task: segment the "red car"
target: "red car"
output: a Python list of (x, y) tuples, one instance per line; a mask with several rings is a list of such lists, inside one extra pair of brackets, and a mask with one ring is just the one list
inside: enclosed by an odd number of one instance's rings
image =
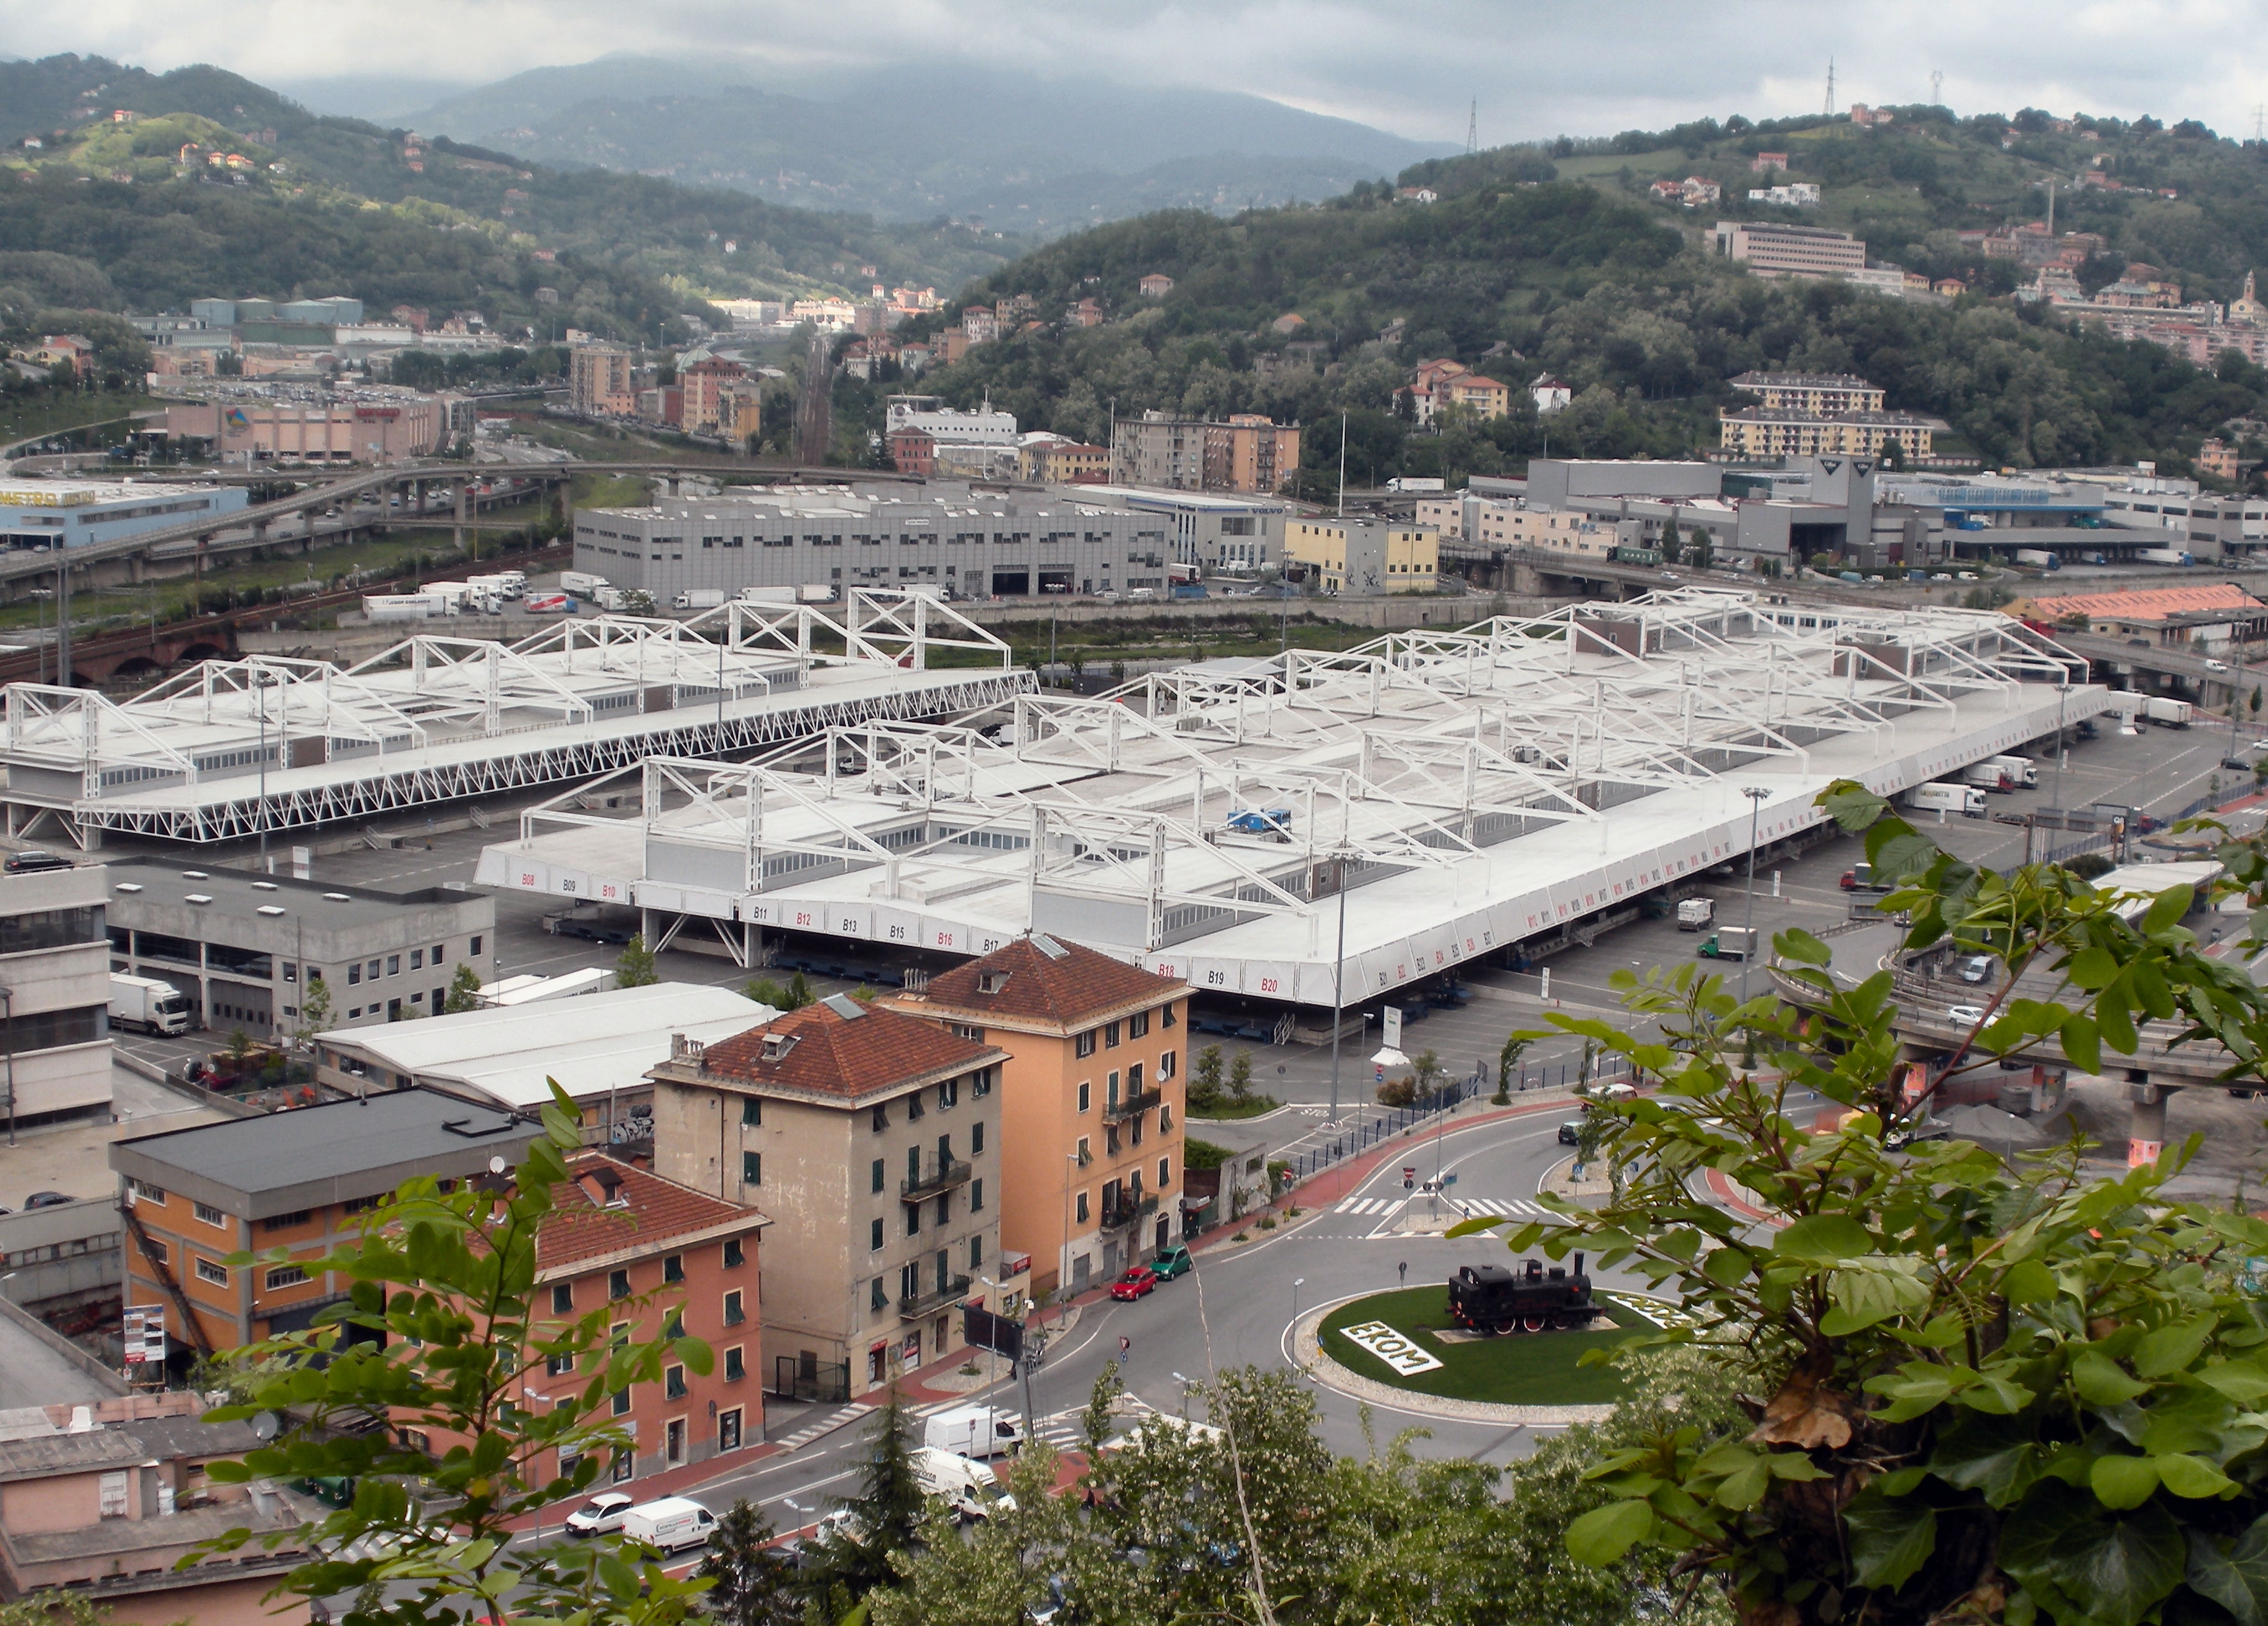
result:
[(1157, 1286), (1160, 1279), (1154, 1271), (1145, 1266), (1137, 1266), (1127, 1270), (1111, 1287), (1110, 1295), (1114, 1299), (1130, 1301), (1152, 1292)]

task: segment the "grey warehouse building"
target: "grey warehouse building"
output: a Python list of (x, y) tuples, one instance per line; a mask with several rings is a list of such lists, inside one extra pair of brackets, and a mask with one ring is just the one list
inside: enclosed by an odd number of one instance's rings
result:
[(203, 1026), (261, 1037), (292, 1031), (302, 1023), (302, 991), (312, 981), (322, 980), (330, 995), (327, 1030), (439, 1012), (456, 966), (468, 964), (483, 982), (495, 980), (495, 905), (488, 895), (436, 887), (400, 894), (241, 872), (198, 869), (145, 857), (108, 863), (110, 969), (170, 982), (183, 994)]
[(681, 592), (825, 585), (840, 599), (855, 588), (937, 587), (960, 599), (1167, 591), (1172, 515), (1080, 501), (1058, 493), (956, 489), (934, 495), (855, 488), (711, 497), (665, 497), (648, 508), (579, 509), (575, 517), (575, 567), (623, 588), (643, 590), (664, 606)]

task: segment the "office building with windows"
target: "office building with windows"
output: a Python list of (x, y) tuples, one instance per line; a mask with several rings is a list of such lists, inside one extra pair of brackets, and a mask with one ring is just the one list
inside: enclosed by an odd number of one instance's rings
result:
[[(135, 857), (107, 865), (109, 969), (166, 981), (182, 993), (202, 1026), (264, 1038), (312, 1026), (333, 1029), (438, 1013), (457, 966), (468, 964), (484, 982), (495, 976), (495, 905), (488, 895), (436, 887), (400, 894), (239, 871), (199, 869), (172, 859)], [(306, 991), (318, 980), (326, 985), (329, 1012), (319, 1024), (306, 1014)]]
[(0, 877), (0, 1026), (6, 1048), (5, 1114), (11, 1129), (85, 1115), (107, 1118), (111, 1103), (112, 1048), (107, 1024), (109, 986), (105, 937), (106, 870), (97, 865)]
[(666, 1060), (652, 1068), (655, 1170), (659, 1175), (725, 1202), (760, 1207), (777, 1225), (767, 1245), (768, 1290), (762, 1342), (765, 1382), (777, 1392), (821, 1400), (843, 1399), (887, 1384), (895, 1368), (910, 1369), (953, 1352), (964, 1336), (959, 1306), (976, 1300), (998, 1309), (1024, 1284), (1003, 1287), (1000, 1247), (1003, 1049), (928, 1021), (838, 994), (718, 1042), (679, 1038)]

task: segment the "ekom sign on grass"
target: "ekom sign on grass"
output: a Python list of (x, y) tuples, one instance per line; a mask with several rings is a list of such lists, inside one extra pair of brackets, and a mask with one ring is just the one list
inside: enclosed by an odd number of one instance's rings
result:
[(1442, 1367), (1444, 1363), (1415, 1343), (1413, 1339), (1383, 1321), (1375, 1321), (1351, 1325), (1340, 1329), (1340, 1335), (1370, 1353), (1403, 1376), (1412, 1376)]

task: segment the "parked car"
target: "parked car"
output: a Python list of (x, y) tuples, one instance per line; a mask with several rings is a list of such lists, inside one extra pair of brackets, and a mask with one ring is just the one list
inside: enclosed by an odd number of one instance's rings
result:
[(33, 1193), (26, 1199), (25, 1207), (27, 1211), (31, 1210), (70, 1203), (77, 1199), (69, 1195), (51, 1190)]
[(2221, 759), (2220, 764), (2221, 768), (2245, 773), (2252, 772), (2252, 764), (2241, 758), (2234, 756), (2228, 756)]
[(1585, 1125), (1580, 1120), (1561, 1122), (1557, 1129), (1557, 1144), (1565, 1145), (1580, 1145)]
[(587, 1537), (622, 1530), (624, 1514), (637, 1503), (634, 1497), (622, 1492), (605, 1492), (593, 1497), (568, 1517), (565, 1522), (566, 1534), (574, 1537)]
[(1161, 1284), (1194, 1269), (1194, 1261), (1186, 1246), (1175, 1245), (1160, 1250), (1148, 1267)]
[(1986, 982), (1992, 976), (1994, 961), (1991, 955), (1977, 954), (1967, 958), (1959, 963), (1958, 975), (1962, 982), (1974, 985)]
[(61, 870), (73, 867), (71, 861), (63, 856), (36, 849), (26, 849), (9, 855), (0, 865), (5, 873), (18, 874)]
[(2203, 664), (2208, 672), (2219, 673), (2228, 673), (2230, 669), (2228, 664), (2219, 659), (2206, 658)]
[(1110, 1296), (1114, 1300), (1130, 1301), (1153, 1291), (1160, 1281), (1156, 1273), (1146, 1267), (1136, 1266), (1127, 1270), (1110, 1288)]

